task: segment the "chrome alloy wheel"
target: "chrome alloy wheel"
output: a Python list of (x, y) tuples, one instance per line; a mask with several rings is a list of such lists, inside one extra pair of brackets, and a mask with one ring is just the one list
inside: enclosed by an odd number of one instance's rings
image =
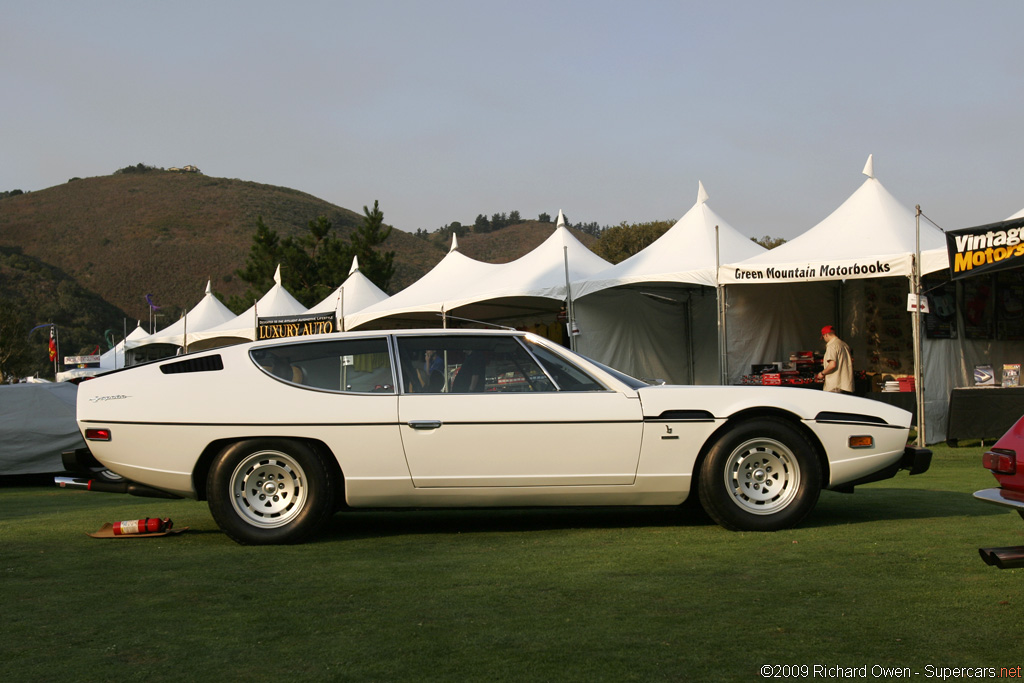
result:
[(733, 450), (728, 459), (724, 471), (726, 488), (739, 506), (750, 513), (762, 515), (772, 514), (788, 506), (797, 494), (800, 483), (800, 469), (793, 451), (783, 443), (769, 438), (756, 438), (743, 443)]
[(243, 459), (234, 470), (230, 478), (232, 506), (241, 517), (254, 526), (265, 528), (273, 528), (285, 525), (302, 511), (306, 496), (306, 477), (300, 465), (290, 455), (277, 451), (258, 451)]

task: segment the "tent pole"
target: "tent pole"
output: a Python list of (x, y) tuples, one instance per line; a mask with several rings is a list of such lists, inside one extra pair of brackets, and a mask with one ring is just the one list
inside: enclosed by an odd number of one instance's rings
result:
[(574, 309), (571, 293), (568, 258), (568, 247), (563, 245), (563, 252), (565, 272), (567, 312), (570, 349), (575, 352), (577, 347), (575, 330)]
[(339, 290), (339, 297), (337, 305), (336, 316), (341, 332), (345, 332), (344, 313), (344, 287), (342, 286)]
[(715, 272), (716, 286), (716, 305), (718, 317), (718, 342), (720, 373), (720, 384), (724, 386), (728, 384), (727, 334), (726, 336), (725, 295), (724, 288), (719, 279), (720, 263), (720, 230), (718, 224), (715, 228), (716, 242), (716, 268)]
[(916, 250), (912, 273), (913, 279), (912, 283), (914, 296), (913, 323), (914, 362), (914, 371), (917, 417), (917, 447), (924, 448), (926, 441), (925, 398), (925, 390), (921, 366), (922, 354), (921, 325), (921, 280), (920, 265), (921, 261), (920, 240), (920, 223), (921, 209), (920, 205), (916, 205)]
[(693, 341), (693, 323), (692, 300), (692, 295), (688, 293), (687, 299), (685, 303), (687, 336), (687, 352), (689, 384), (693, 385), (697, 384), (695, 376), (695, 371)]

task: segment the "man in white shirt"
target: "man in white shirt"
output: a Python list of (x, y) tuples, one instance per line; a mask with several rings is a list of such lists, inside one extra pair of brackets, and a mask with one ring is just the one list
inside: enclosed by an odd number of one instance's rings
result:
[(823, 370), (816, 376), (816, 380), (824, 382), (823, 390), (838, 393), (853, 393), (854, 383), (850, 347), (836, 335), (833, 326), (825, 325), (821, 331), (822, 338), (826, 343), (826, 348), (823, 360)]

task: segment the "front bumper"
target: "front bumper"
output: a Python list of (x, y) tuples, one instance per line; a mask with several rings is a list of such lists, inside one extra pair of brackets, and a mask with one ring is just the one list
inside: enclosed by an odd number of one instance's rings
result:
[(1024, 511), (1024, 493), (1000, 488), (991, 488), (977, 491), (973, 494), (976, 499), (986, 502), (1018, 510)]

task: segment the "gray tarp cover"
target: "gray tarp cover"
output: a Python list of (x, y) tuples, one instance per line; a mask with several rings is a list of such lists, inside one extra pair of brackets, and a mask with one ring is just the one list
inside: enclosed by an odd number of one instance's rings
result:
[(58, 383), (35, 383), (0, 385), (0, 475), (47, 473), (64, 471), (60, 452), (86, 446), (76, 424), (77, 386), (66, 382)]

